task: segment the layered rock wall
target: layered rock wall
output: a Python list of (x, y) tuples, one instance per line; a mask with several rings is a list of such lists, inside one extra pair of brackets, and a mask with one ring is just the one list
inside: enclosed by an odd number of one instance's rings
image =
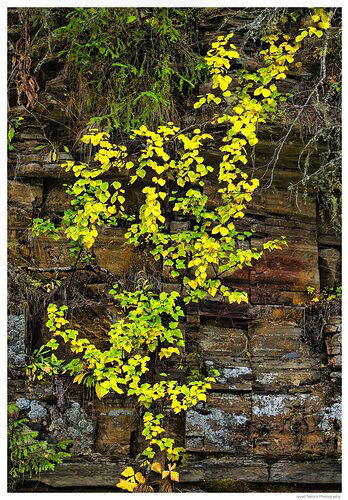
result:
[[(172, 428), (191, 455), (181, 475), (182, 488), (210, 491), (230, 491), (237, 486), (259, 492), (267, 486), (286, 485), (290, 488), (334, 490), (340, 482), (340, 415), (341, 326), (338, 307), (332, 309), (331, 317), (317, 305), (309, 305), (307, 287), (332, 287), (340, 283), (340, 241), (319, 217), (315, 192), (309, 193), (306, 200), (291, 198), (288, 189), (289, 184), (302, 179), (296, 163), (302, 144), (299, 136), (294, 135), (285, 143), (274, 171), (259, 169), (253, 174), (262, 178), (261, 187), (246, 212), (242, 225), (253, 230), (253, 236), (247, 245), (258, 247), (266, 239), (286, 236), (288, 247), (266, 255), (252, 267), (226, 277), (227, 284), (249, 291), (249, 305), (230, 305), (218, 299), (204, 301), (198, 306), (190, 306), (184, 326), (187, 345), (194, 363), (219, 369), (221, 373), (206, 402), (189, 410), (185, 418), (173, 419)], [(39, 477), (42, 487), (55, 488), (112, 490), (119, 472), (139, 451), (139, 417), (134, 407), (122, 398), (105, 397), (100, 402), (92, 392), (73, 384), (67, 379), (50, 379), (50, 383), (28, 386), (23, 373), (25, 353), (49, 338), (38, 316), (50, 300), (50, 292), (40, 296), (21, 290), (28, 302), (16, 301), (16, 293), (11, 294), (9, 320), (9, 359), (10, 367), (9, 396), (30, 419), (34, 427), (50, 440), (69, 438), (73, 439), (72, 460)], [(54, 77), (39, 94), (39, 100), (45, 104), (40, 111), (30, 112), (20, 105), (10, 111), (25, 118), (15, 137), (16, 153), (9, 156), (9, 261), (11, 268), (10, 285), (28, 286), (23, 278), (14, 278), (17, 272), (31, 274), (26, 269), (61, 267), (73, 265), (65, 240), (54, 241), (43, 236), (33, 238), (29, 229), (35, 217), (42, 216), (57, 220), (69, 204), (64, 185), (72, 179), (58, 164), (70, 156), (62, 151), (55, 162), (49, 161), (47, 150), (37, 151), (35, 147), (46, 142), (45, 127), (52, 127), (52, 120), (64, 120), (64, 96), (54, 94)], [(177, 288), (166, 271), (124, 244), (123, 229), (104, 228), (95, 248), (96, 264), (109, 270), (115, 278), (138, 280), (152, 279), (158, 288), (168, 291)], [(76, 270), (79, 289), (72, 312), (72, 324), (93, 341), (101, 343), (116, 311), (103, 293), (110, 289), (110, 275)], [(262, 132), (260, 144), (256, 148), (255, 165), (265, 165), (271, 159), (276, 146), (268, 128)], [(126, 196), (129, 204), (139, 204), (140, 192), (127, 189)], [(181, 231), (187, 222), (172, 218), (170, 228), (174, 232)], [(213, 181), (205, 188), (213, 204), (215, 187)], [(205, 151), (212, 163), (218, 160), (218, 151)], [(208, 24), (204, 29), (208, 40), (213, 35)], [(57, 278), (56, 274), (44, 273), (47, 278)], [(70, 275), (64, 272), (59, 275), (67, 280)], [(197, 115), (186, 120), (201, 120)]]

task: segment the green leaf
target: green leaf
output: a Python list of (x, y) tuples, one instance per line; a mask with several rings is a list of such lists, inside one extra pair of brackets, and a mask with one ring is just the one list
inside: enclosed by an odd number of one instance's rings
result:
[(8, 131), (8, 141), (11, 142), (15, 134), (15, 131), (13, 127), (10, 127)]

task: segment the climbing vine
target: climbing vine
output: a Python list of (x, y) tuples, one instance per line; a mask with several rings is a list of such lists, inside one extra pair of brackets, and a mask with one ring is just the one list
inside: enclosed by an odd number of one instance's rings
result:
[[(129, 491), (152, 491), (150, 472), (158, 473), (164, 482), (180, 480), (178, 470), (186, 450), (177, 445), (170, 430), (162, 423), (170, 411), (179, 414), (207, 399), (207, 393), (219, 374), (216, 369), (204, 374), (193, 370), (174, 377), (172, 365), (179, 360), (185, 363), (185, 345), (182, 320), (187, 306), (206, 297), (220, 295), (232, 303), (248, 302), (247, 292), (240, 290), (231, 290), (224, 282), (224, 276), (261, 258), (264, 252), (282, 248), (287, 243), (283, 237), (265, 242), (258, 248), (243, 244), (253, 233), (238, 230), (238, 222), (244, 215), (246, 207), (259, 183), (258, 179), (250, 178), (243, 168), (248, 162), (250, 148), (258, 142), (257, 127), (274, 113), (283, 97), (278, 90), (276, 81), (284, 79), (304, 39), (313, 36), (320, 38), (328, 27), (327, 17), (324, 9), (315, 9), (311, 24), (293, 39), (288, 35), (268, 35), (263, 38), (264, 49), (260, 51), (265, 64), (254, 73), (242, 69), (233, 80), (229, 73), (234, 60), (239, 58), (238, 50), (232, 42), (233, 34), (222, 35), (214, 42), (205, 59), (212, 79), (212, 89), (199, 97), (193, 108), (198, 109), (207, 103), (217, 107), (210, 124), (224, 124), (224, 135), (218, 146), (222, 156), (217, 167), (211, 166), (204, 156), (204, 149), (216, 139), (199, 125), (182, 131), (171, 121), (152, 130), (145, 124), (133, 129), (131, 139), (140, 147), (130, 150), (126, 145), (113, 143), (108, 132), (92, 129), (81, 138), (82, 142), (92, 147), (94, 152), (93, 163), (69, 161), (62, 165), (66, 171), (72, 171), (77, 180), (66, 190), (72, 197), (70, 209), (65, 212), (61, 225), (57, 227), (50, 221), (36, 220), (33, 227), (34, 234), (44, 233), (55, 238), (63, 236), (86, 253), (91, 252), (102, 225), (126, 227), (125, 243), (148, 250), (150, 255), (167, 269), (176, 289), (170, 292), (155, 292), (149, 284), (134, 290), (123, 290), (116, 283), (109, 292), (118, 308), (119, 318), (111, 325), (108, 334), (109, 349), (100, 349), (73, 328), (66, 316), (67, 305), (49, 304), (47, 326), (53, 337), (36, 353), (40, 357), (27, 366), (27, 375), (33, 379), (60, 373), (69, 373), (75, 383), (93, 387), (99, 400), (108, 394), (126, 395), (139, 403), (143, 420), (142, 435), (146, 443), (144, 450), (137, 457), (137, 468), (127, 467), (116, 486)], [(143, 200), (139, 210), (130, 213), (126, 206), (126, 182), (104, 180), (106, 173), (142, 187)], [(209, 204), (205, 188), (208, 175), (218, 179), (218, 203), (213, 207)], [(188, 228), (176, 234), (170, 231), (171, 214), (182, 215), (189, 223)], [(54, 353), (63, 342), (75, 357), (69, 361), (57, 358)], [(221, 113), (221, 104), (230, 111)]]

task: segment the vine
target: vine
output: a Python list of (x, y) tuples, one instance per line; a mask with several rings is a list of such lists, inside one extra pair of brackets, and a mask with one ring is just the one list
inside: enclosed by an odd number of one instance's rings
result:
[[(198, 109), (205, 103), (228, 106), (234, 113), (217, 111), (210, 124), (225, 124), (225, 134), (219, 146), (222, 157), (217, 169), (205, 161), (203, 150), (214, 137), (197, 126), (192, 132), (183, 131), (171, 121), (152, 132), (145, 124), (133, 130), (131, 138), (142, 146), (139, 153), (132, 153), (125, 145), (111, 143), (109, 133), (93, 129), (80, 140), (96, 149), (92, 164), (69, 161), (63, 165), (66, 171), (72, 171), (77, 179), (66, 191), (72, 196), (71, 209), (67, 210), (59, 227), (39, 219), (34, 224), (34, 233), (43, 232), (57, 238), (64, 234), (68, 240), (90, 252), (98, 236), (101, 225), (126, 226), (125, 242), (136, 247), (146, 248), (156, 261), (160, 261), (169, 271), (177, 291), (155, 293), (149, 285), (132, 291), (120, 289), (117, 283), (109, 292), (119, 308), (119, 319), (111, 325), (108, 334), (109, 348), (101, 350), (71, 327), (66, 317), (67, 305), (49, 304), (47, 325), (53, 337), (39, 351), (40, 359), (27, 367), (27, 373), (32, 378), (68, 372), (75, 383), (93, 387), (99, 399), (110, 393), (125, 395), (137, 400), (141, 410), (146, 447), (138, 456), (138, 470), (128, 466), (122, 473), (117, 487), (130, 491), (152, 491), (150, 472), (160, 473), (163, 485), (180, 479), (177, 469), (183, 461), (185, 450), (176, 444), (171, 432), (162, 425), (166, 413), (173, 411), (175, 415), (207, 400), (207, 393), (219, 374), (216, 369), (202, 375), (197, 369), (175, 378), (170, 368), (173, 361), (180, 358), (185, 362), (185, 345), (181, 320), (185, 315), (185, 307), (206, 297), (220, 295), (232, 303), (248, 302), (247, 292), (231, 289), (224, 284), (224, 274), (250, 265), (268, 250), (281, 249), (286, 243), (284, 238), (264, 242), (261, 248), (246, 248), (241, 244), (251, 236), (252, 231), (238, 231), (237, 224), (260, 181), (249, 177), (243, 168), (248, 161), (248, 148), (257, 144), (257, 126), (273, 114), (282, 98), (275, 82), (284, 78), (304, 38), (312, 36), (321, 37), (327, 26), (324, 9), (315, 9), (311, 26), (301, 30), (293, 41), (289, 35), (270, 35), (263, 38), (266, 49), (261, 51), (265, 65), (253, 73), (242, 70), (233, 81), (229, 73), (233, 60), (239, 58), (238, 50), (231, 41), (233, 34), (219, 36), (205, 58), (213, 81), (211, 91), (199, 97), (193, 108)], [(126, 176), (130, 185), (138, 182), (142, 186), (143, 202), (137, 213), (126, 213), (126, 187), (118, 180), (108, 183), (103, 177), (108, 171)], [(215, 207), (210, 206), (204, 188), (208, 175), (217, 177), (219, 201)], [(179, 233), (170, 233), (169, 226), (171, 214), (179, 214), (189, 220), (189, 228)], [(75, 356), (69, 363), (53, 355), (63, 341)]]

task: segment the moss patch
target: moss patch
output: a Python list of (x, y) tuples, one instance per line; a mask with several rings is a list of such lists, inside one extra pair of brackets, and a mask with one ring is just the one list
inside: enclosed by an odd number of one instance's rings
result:
[(217, 479), (215, 480), (205, 481), (201, 486), (203, 490), (210, 492), (251, 492), (252, 490), (249, 485), (245, 482), (236, 480), (228, 479)]

